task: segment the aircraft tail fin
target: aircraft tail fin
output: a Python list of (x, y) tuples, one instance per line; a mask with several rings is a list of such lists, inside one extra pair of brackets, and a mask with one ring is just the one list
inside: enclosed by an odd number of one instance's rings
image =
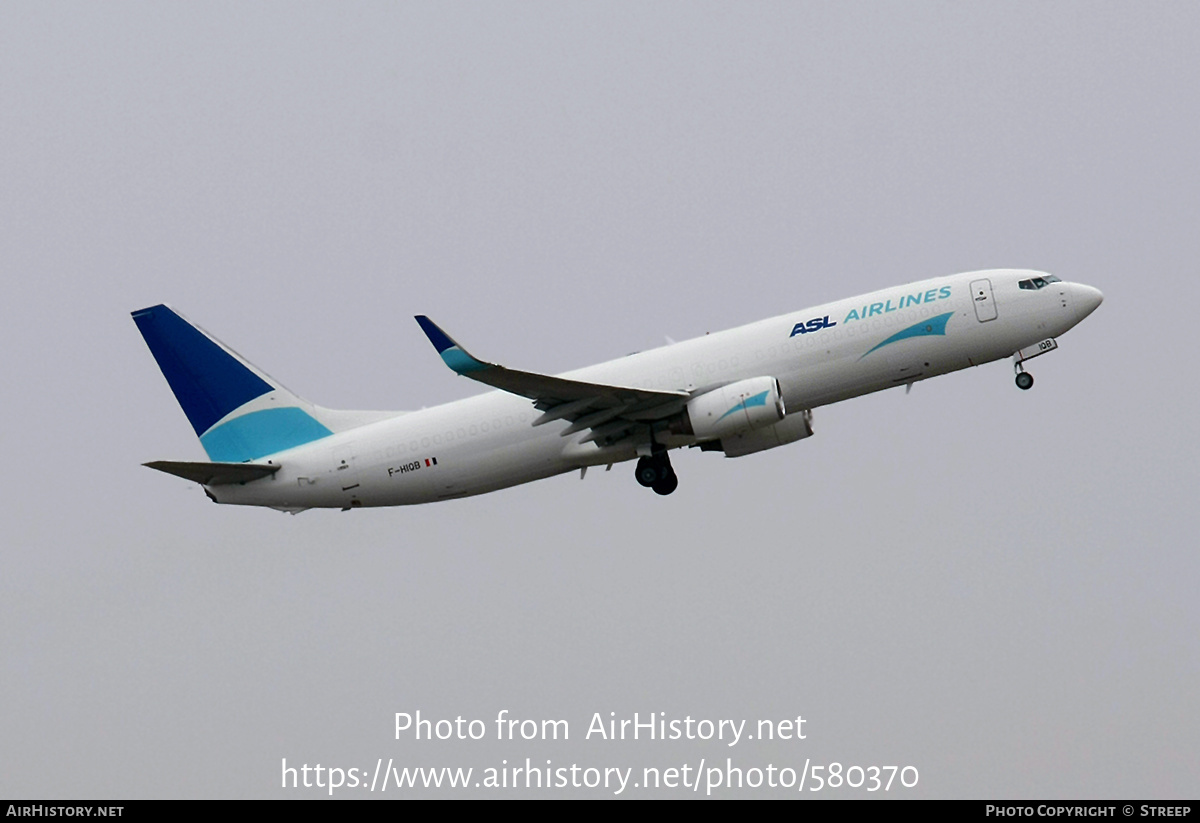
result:
[(321, 408), (295, 395), (215, 338), (164, 304), (132, 312), (133, 319), (211, 461), (219, 463), (241, 463), (312, 442), (341, 431), (395, 415), (391, 412), (343, 412)]

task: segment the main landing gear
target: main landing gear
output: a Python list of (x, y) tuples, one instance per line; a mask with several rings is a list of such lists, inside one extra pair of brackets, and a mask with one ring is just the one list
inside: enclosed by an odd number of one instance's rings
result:
[(670, 463), (668, 452), (664, 450), (639, 458), (635, 471), (635, 478), (640, 485), (651, 488), (659, 495), (668, 495), (675, 491), (678, 486), (678, 479)]

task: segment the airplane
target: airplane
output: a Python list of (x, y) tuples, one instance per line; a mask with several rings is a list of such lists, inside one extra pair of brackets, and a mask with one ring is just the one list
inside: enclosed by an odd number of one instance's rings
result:
[(789, 444), (812, 436), (812, 409), (882, 390), (1011, 357), (1020, 390), (1034, 385), (1025, 362), (1057, 349), (1057, 338), (1091, 314), (1104, 300), (1100, 290), (1034, 270), (996, 269), (939, 277), (810, 308), (554, 376), (513, 369), (477, 358), (424, 314), (414, 318), (447, 367), (495, 391), (415, 412), (336, 411), (307, 402), (165, 304), (134, 311), (133, 318), (211, 462), (154, 461), (144, 465), (200, 484), (215, 503), (268, 507), (293, 514), (312, 508), (354, 508), (417, 504), (477, 495), (560, 474), (635, 460), (635, 480), (660, 495), (671, 495), (679, 484), (668, 453), (686, 445), (736, 458)]

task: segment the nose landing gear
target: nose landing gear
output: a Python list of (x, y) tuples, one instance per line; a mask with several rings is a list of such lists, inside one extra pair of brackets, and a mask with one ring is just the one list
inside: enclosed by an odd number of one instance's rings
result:
[(635, 469), (635, 478), (640, 485), (651, 488), (659, 495), (670, 495), (678, 486), (678, 478), (671, 466), (668, 453), (664, 450), (654, 454), (640, 458)]
[(1020, 390), (1027, 390), (1033, 387), (1034, 381), (1033, 376), (1024, 371), (1023, 363), (1032, 358), (1055, 350), (1059, 346), (1054, 338), (1048, 338), (1018, 351), (1013, 356), (1014, 370), (1016, 374), (1015, 383)]

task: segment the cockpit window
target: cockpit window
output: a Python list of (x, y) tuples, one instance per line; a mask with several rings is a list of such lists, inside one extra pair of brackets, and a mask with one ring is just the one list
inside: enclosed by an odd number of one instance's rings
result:
[(1021, 281), (1018, 284), (1020, 289), (1033, 290), (1037, 290), (1043, 288), (1052, 283), (1061, 282), (1061, 279), (1053, 275), (1046, 275), (1043, 277), (1037, 277)]

